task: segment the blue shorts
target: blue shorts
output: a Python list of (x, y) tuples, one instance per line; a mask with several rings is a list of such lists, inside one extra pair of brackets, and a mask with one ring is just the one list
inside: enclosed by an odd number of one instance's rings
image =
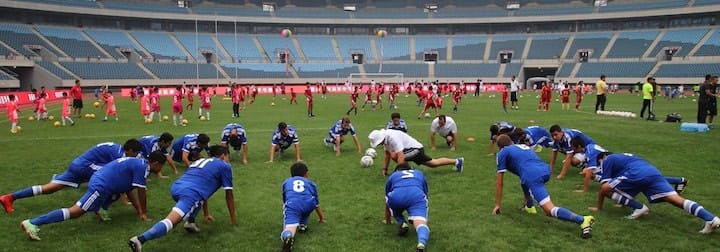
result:
[(302, 203), (299, 204), (290, 202), (286, 202), (283, 206), (284, 224), (286, 226), (296, 226), (300, 224), (307, 224), (308, 217), (312, 213), (316, 206), (312, 204)]
[(609, 182), (610, 187), (616, 192), (630, 198), (634, 198), (638, 193), (642, 192), (651, 203), (655, 203), (662, 202), (661, 198), (677, 194), (674, 188), (669, 184), (664, 176), (660, 175), (653, 175), (644, 177), (636, 178), (625, 176), (620, 176), (614, 179)]
[(94, 189), (96, 188), (89, 187), (86, 193), (76, 203), (76, 205), (83, 209), (86, 212), (95, 212), (101, 209), (99, 208), (107, 209), (111, 203), (119, 198), (119, 194), (110, 194)]
[(528, 181), (521, 183), (521, 185), (524, 195), (531, 199), (536, 201), (541, 206), (549, 201), (550, 201), (550, 197), (545, 186), (545, 182), (547, 182), (549, 178), (549, 174), (548, 176), (543, 176), (533, 180)]
[(82, 159), (76, 159), (70, 164), (65, 172), (61, 174), (53, 176), (51, 182), (53, 183), (60, 184), (71, 187), (78, 188), (80, 184), (90, 181), (89, 180), (93, 173), (103, 167)]
[(195, 216), (199, 213), (199, 211), (202, 207), (204, 200), (200, 195), (195, 192), (191, 190), (187, 190), (184, 188), (177, 188), (173, 186), (171, 189), (171, 195), (173, 199), (176, 203), (172, 210), (182, 216), (183, 220), (187, 220), (189, 219), (194, 220)]
[(408, 220), (420, 220), (427, 221), (428, 217), (428, 201), (426, 196), (424, 193), (417, 190), (410, 190), (396, 189), (387, 194), (386, 199), (386, 204), (390, 210), (392, 215), (395, 216), (402, 215), (403, 211), (408, 211)]

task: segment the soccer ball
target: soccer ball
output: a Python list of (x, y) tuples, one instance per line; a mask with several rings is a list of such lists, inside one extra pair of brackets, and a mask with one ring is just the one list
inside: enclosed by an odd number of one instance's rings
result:
[(361, 168), (362, 167), (368, 167), (372, 166), (374, 161), (372, 157), (370, 156), (363, 156), (360, 161)]
[(205, 116), (201, 116), (199, 119), (202, 121), (205, 121), (206, 119), (206, 117)]
[(152, 123), (152, 119), (148, 118), (146, 119), (145, 120), (146, 125), (147, 124), (151, 124)]
[(17, 132), (21, 132), (22, 131), (22, 127), (20, 126), (16, 126), (16, 130)]
[(275, 103), (273, 102), (272, 101), (270, 105), (272, 106), (275, 106)]
[(427, 111), (424, 115), (425, 118), (429, 118), (431, 116), (429, 112), (428, 114)]
[(36, 119), (32, 116), (29, 116), (28, 119), (28, 121), (33, 121)]
[(90, 114), (85, 114), (84, 117), (86, 118), (90, 118)]
[(93, 106), (97, 108), (100, 107), (100, 102), (97, 101), (93, 103)]
[(573, 159), (571, 163), (572, 165), (573, 163), (575, 167), (581, 168), (585, 168), (587, 160), (586, 159), (586, 155), (583, 153), (576, 153), (573, 155)]
[(54, 127), (58, 127), (62, 124), (58, 121), (55, 121), (53, 124)]
[(90, 119), (94, 119), (96, 117), (95, 114), (90, 114)]
[(48, 116), (47, 119), (51, 121), (54, 120), (54, 116)]
[(188, 124), (188, 120), (187, 119), (183, 119), (181, 123), (184, 125), (187, 125)]
[(165, 121), (169, 120), (169, 117), (166, 115), (162, 117), (162, 120)]
[(368, 148), (365, 153), (365, 156), (369, 156), (373, 158), (375, 158), (377, 155), (377, 153), (375, 149), (373, 148)]

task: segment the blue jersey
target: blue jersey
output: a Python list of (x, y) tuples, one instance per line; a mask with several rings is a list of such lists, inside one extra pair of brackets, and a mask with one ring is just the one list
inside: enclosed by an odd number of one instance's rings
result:
[(591, 169), (593, 169), (595, 174), (600, 174), (601, 172), (600, 166), (598, 161), (598, 157), (600, 154), (609, 152), (609, 151), (598, 145), (593, 143), (594, 144), (589, 144), (585, 146), (585, 152), (586, 161), (585, 159), (586, 164), (586, 168)]
[(89, 179), (92, 174), (106, 164), (114, 160), (124, 156), (124, 152), (123, 148), (120, 144), (109, 142), (101, 143), (89, 149), (80, 156), (73, 160), (68, 168), (75, 173), (85, 175)]
[[(498, 134), (506, 134), (512, 132), (515, 128), (515, 126), (507, 122), (503, 121), (497, 123), (494, 125), (497, 125), (499, 129)], [(493, 140), (493, 136), (491, 131), (489, 140)]]
[(406, 123), (405, 120), (401, 119), (400, 118), (398, 125), (395, 125), (393, 121), (394, 120), (390, 120), (388, 123), (387, 122), (386, 129), (390, 129), (397, 130), (407, 133), (408, 132), (408, 128)]
[(569, 129), (565, 128), (561, 130), (564, 132), (564, 135), (560, 141), (554, 141), (553, 147), (553, 151), (559, 151), (567, 153), (574, 153), (571, 147), (570, 142), (574, 137), (581, 137), (584, 141), (586, 146), (595, 143), (593, 139), (589, 137), (582, 132), (578, 130), (574, 129)]
[(553, 140), (549, 132), (545, 128), (538, 126), (530, 126), (523, 130), (526, 134), (526, 139), (529, 143), (529, 147), (533, 147), (537, 145), (544, 147), (551, 147), (553, 143)]
[(143, 149), (141, 153), (139, 154), (146, 158), (149, 158), (150, 153), (154, 152), (155, 151), (160, 151), (164, 154), (167, 155), (168, 153), (167, 148), (161, 148), (158, 143), (160, 136), (150, 135), (149, 136), (145, 136), (138, 139), (142, 145)]
[(286, 149), (287, 148), (292, 144), (299, 144), (299, 139), (294, 127), (288, 125), (287, 128), (288, 132), (288, 136), (283, 136), (280, 131), (279, 129), (275, 129), (271, 141), (273, 145), (279, 145), (282, 149)]
[(285, 207), (304, 213), (312, 212), (319, 204), (319, 199), (317, 191), (317, 186), (310, 180), (306, 178), (297, 176), (286, 179), (283, 183), (282, 186), (283, 193), (282, 194)]
[(417, 170), (401, 170), (393, 173), (390, 176), (387, 180), (385, 190), (386, 195), (396, 190), (407, 191), (413, 191), (420, 192), (426, 196), (428, 192), (428, 188), (425, 176), (421, 171)]
[(230, 135), (232, 130), (235, 129), (240, 140), (242, 144), (247, 144), (246, 133), (246, 132), (242, 125), (235, 123), (230, 123), (224, 127), (222, 132), (221, 135), (221, 142), (222, 144), (226, 144), (229, 140)]
[(656, 176), (662, 176), (659, 170), (645, 160), (632, 154), (625, 153), (621, 154), (611, 154), (604, 159), (601, 165), (602, 173), (601, 182), (608, 182), (613, 179), (621, 176), (636, 180), (647, 177)]
[(149, 172), (149, 166), (145, 159), (132, 157), (123, 157), (115, 160), (107, 164), (92, 176), (88, 184), (88, 188), (107, 194), (111, 194), (126, 193), (136, 187), (146, 188), (146, 178)]
[(545, 176), (550, 176), (550, 170), (549, 165), (542, 161), (530, 147), (522, 144), (517, 144), (504, 147), (497, 154), (497, 173), (502, 173), (509, 171), (519, 176), (522, 184), (534, 181)]
[(334, 125), (330, 127), (329, 132), (329, 134), (331, 138), (335, 138), (339, 136), (346, 135), (349, 133), (353, 136), (357, 136), (354, 128), (352, 124), (350, 123), (348, 129), (343, 128), (342, 125), (342, 120), (338, 120)]
[(187, 153), (198, 153), (204, 150), (207, 150), (207, 148), (204, 149), (198, 146), (197, 137), (198, 139), (198, 134), (187, 134), (182, 137), (174, 142), (172, 146), (173, 153), (189, 152)]
[(171, 190), (173, 195), (180, 194), (191, 196), (199, 196), (198, 200), (206, 200), (221, 187), (225, 190), (233, 190), (233, 172), (230, 164), (221, 159), (215, 158), (204, 158), (193, 162), (184, 174), (177, 180), (173, 183)]

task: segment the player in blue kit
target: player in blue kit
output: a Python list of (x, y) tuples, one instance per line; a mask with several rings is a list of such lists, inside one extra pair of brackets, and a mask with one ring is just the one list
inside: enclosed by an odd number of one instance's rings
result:
[(89, 181), (92, 175), (106, 164), (116, 159), (123, 157), (136, 157), (142, 150), (142, 145), (137, 139), (130, 139), (122, 146), (116, 143), (108, 142), (99, 144), (89, 149), (71, 162), (63, 173), (54, 177), (49, 183), (42, 185), (34, 185), (15, 192), (11, 194), (7, 194), (0, 196), (0, 202), (4, 207), (6, 212), (10, 213), (14, 212), (12, 205), (15, 200), (36, 196), (42, 194), (51, 194), (67, 187), (78, 188), (81, 184)]
[(209, 148), (209, 158), (203, 158), (195, 161), (179, 179), (175, 181), (171, 188), (171, 194), (176, 203), (166, 218), (160, 221), (142, 234), (129, 239), (128, 244), (133, 251), (138, 252), (142, 251), (143, 244), (149, 241), (166, 235), (172, 228), (183, 220), (185, 220), (184, 229), (190, 233), (197, 233), (199, 229), (195, 223), (195, 219), (201, 207), (205, 214), (205, 219), (210, 220), (214, 219), (208, 213), (207, 200), (220, 188), (224, 189), (227, 207), (229, 211), (230, 219), (232, 225), (236, 225), (233, 189), (233, 174), (231, 165), (225, 161), (228, 151), (225, 146), (216, 145)]
[(408, 212), (408, 219), (413, 225), (417, 233), (417, 237), (418, 243), (416, 247), (418, 251), (425, 251), (430, 234), (429, 226), (427, 226), (428, 210), (428, 186), (424, 175), (421, 171), (412, 169), (408, 163), (401, 163), (396, 166), (395, 170), (387, 180), (385, 188), (386, 210), (385, 223), (390, 224), (390, 216), (392, 215), (399, 224), (399, 235), (405, 235), (409, 230), (409, 226), (403, 214), (404, 210)]
[(635, 210), (626, 218), (631, 219), (636, 219), (649, 213), (649, 208), (636, 200), (635, 196), (641, 192), (646, 196), (650, 203), (667, 202), (705, 221), (705, 225), (699, 232), (707, 235), (720, 227), (720, 219), (716, 216), (694, 201), (683, 198), (675, 191), (658, 169), (642, 158), (626, 153), (621, 154), (603, 153), (598, 156), (601, 164), (602, 173), (600, 182), (601, 186), (598, 197), (597, 207), (590, 207), (590, 210), (597, 211), (602, 209), (605, 197), (612, 199), (619, 204), (631, 207)]
[(507, 122), (502, 121), (495, 124), (491, 125), (489, 130), (490, 132), (490, 138), (489, 152), (488, 156), (496, 155), (495, 154), (496, 138), (500, 135), (504, 134), (508, 134), (512, 132), (515, 128), (515, 126)]
[[(228, 144), (232, 147), (235, 152), (242, 151), (242, 163), (247, 165), (247, 153), (248, 149), (247, 144), (246, 132), (243, 126), (239, 124), (235, 123), (230, 123), (225, 126), (221, 134), (221, 141), (220, 145), (225, 147), (229, 149)], [(227, 162), (229, 162), (229, 155), (227, 155)]]
[(271, 145), (268, 163), (272, 163), (274, 159), (275, 152), (280, 152), (281, 157), (285, 150), (291, 146), (289, 145), (295, 145), (296, 162), (302, 161), (300, 155), (299, 138), (294, 127), (288, 125), (284, 122), (280, 122), (277, 129), (273, 133), (271, 140)]
[(336, 156), (339, 156), (341, 150), (340, 146), (344, 141), (344, 135), (351, 134), (354, 142), (357, 148), (357, 153), (362, 155), (361, 147), (354, 128), (350, 121), (349, 117), (343, 117), (342, 119), (337, 121), (334, 125), (330, 127), (329, 132), (329, 136), (324, 139), (324, 142), (327, 147), (332, 147), (336, 154)]
[(292, 177), (285, 180), (282, 185), (284, 225), (284, 229), (281, 234), (282, 246), (282, 252), (288, 252), (292, 251), (296, 231), (303, 232), (307, 232), (308, 217), (314, 211), (317, 213), (320, 223), (325, 223), (325, 218), (319, 203), (317, 187), (308, 177), (308, 168), (304, 163), (296, 162), (290, 168)]
[[(107, 209), (113, 202), (119, 198), (119, 194), (127, 194), (138, 214), (143, 221), (148, 220), (146, 204), (146, 178), (149, 172), (154, 173), (159, 172), (166, 161), (166, 158), (160, 151), (151, 153), (147, 162), (144, 158), (129, 157), (125, 157), (117, 159), (107, 164), (93, 175), (88, 183), (88, 188), (86, 192), (74, 205), (69, 208), (58, 209), (33, 219), (21, 221), (21, 226), (30, 240), (41, 240), (39, 236), (39, 227), (43, 225), (54, 223), (77, 218), (89, 211), (97, 212), (101, 209)], [(137, 197), (130, 192), (137, 188)]]
[(532, 202), (536, 200), (547, 216), (554, 217), (561, 220), (573, 222), (581, 226), (581, 238), (590, 238), (592, 235), (592, 225), (596, 219), (592, 216), (584, 216), (578, 215), (567, 209), (555, 206), (551, 200), (549, 195), (545, 187), (545, 183), (549, 180), (551, 174), (547, 164), (543, 162), (531, 148), (523, 144), (514, 144), (508, 135), (502, 135), (497, 138), (498, 147), (500, 150), (497, 155), (497, 172), (495, 206), (491, 214), (500, 214), (503, 186), (503, 175), (507, 170), (519, 176), (521, 185), (525, 199), (525, 211), (529, 213), (537, 213)]
[(386, 129), (390, 129), (402, 131), (406, 133), (408, 132), (408, 128), (405, 120), (401, 119), (401, 115), (396, 112), (391, 114), (391, 120), (387, 122)]
[(585, 144), (595, 144), (594, 140), (579, 130), (573, 129), (562, 128), (558, 125), (552, 125), (549, 130), (554, 142), (550, 161), (550, 170), (552, 171), (554, 165), (557, 158), (558, 152), (562, 152), (566, 153), (566, 157), (562, 164), (562, 168), (559, 174), (556, 178), (559, 179), (563, 179), (567, 171), (570, 166), (573, 154), (573, 150), (570, 143), (571, 139), (575, 137), (580, 137), (584, 140)]
[[(579, 190), (575, 190), (575, 192), (587, 192), (590, 180), (600, 181), (602, 171), (600, 168), (598, 157), (604, 153), (609, 153), (609, 151), (602, 147), (596, 144), (590, 144), (586, 145), (584, 141), (581, 137), (576, 137), (571, 140), (571, 145), (574, 153), (572, 161), (572, 165), (577, 167), (583, 169), (584, 180), (583, 189)], [(674, 186), (675, 192), (682, 193), (687, 185), (687, 180), (683, 177), (665, 177), (667, 182)]]
[[(138, 139), (143, 146), (142, 155), (146, 158), (154, 151), (160, 151), (166, 155), (168, 163), (172, 168), (174, 173), (177, 174), (179, 173), (176, 166), (173, 161), (172, 158), (167, 149), (172, 145), (174, 139), (173, 135), (167, 132), (163, 132), (160, 136), (152, 135), (144, 136)], [(167, 176), (163, 176), (162, 172), (158, 172), (158, 177), (163, 178), (168, 178)]]
[(194, 161), (200, 158), (200, 154), (203, 150), (207, 150), (210, 139), (206, 134), (187, 134), (180, 138), (175, 141), (172, 146), (171, 155), (173, 160), (177, 162), (183, 162), (186, 167), (190, 167), (192, 161)]
[(530, 126), (524, 129), (518, 127), (513, 130), (509, 135), (514, 142), (518, 144), (524, 144), (532, 148), (537, 152), (541, 152), (543, 147), (546, 148), (553, 146), (553, 140), (549, 132), (545, 128), (538, 126)]

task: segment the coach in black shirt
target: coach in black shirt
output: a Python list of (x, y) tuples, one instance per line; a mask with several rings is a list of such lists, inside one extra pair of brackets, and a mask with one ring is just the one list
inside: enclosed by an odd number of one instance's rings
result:
[(716, 93), (716, 89), (718, 80), (718, 76), (705, 75), (705, 82), (700, 86), (698, 104), (697, 123), (708, 123), (710, 128), (715, 128), (712, 124), (715, 115), (717, 115), (717, 103), (716, 99), (718, 95)]

